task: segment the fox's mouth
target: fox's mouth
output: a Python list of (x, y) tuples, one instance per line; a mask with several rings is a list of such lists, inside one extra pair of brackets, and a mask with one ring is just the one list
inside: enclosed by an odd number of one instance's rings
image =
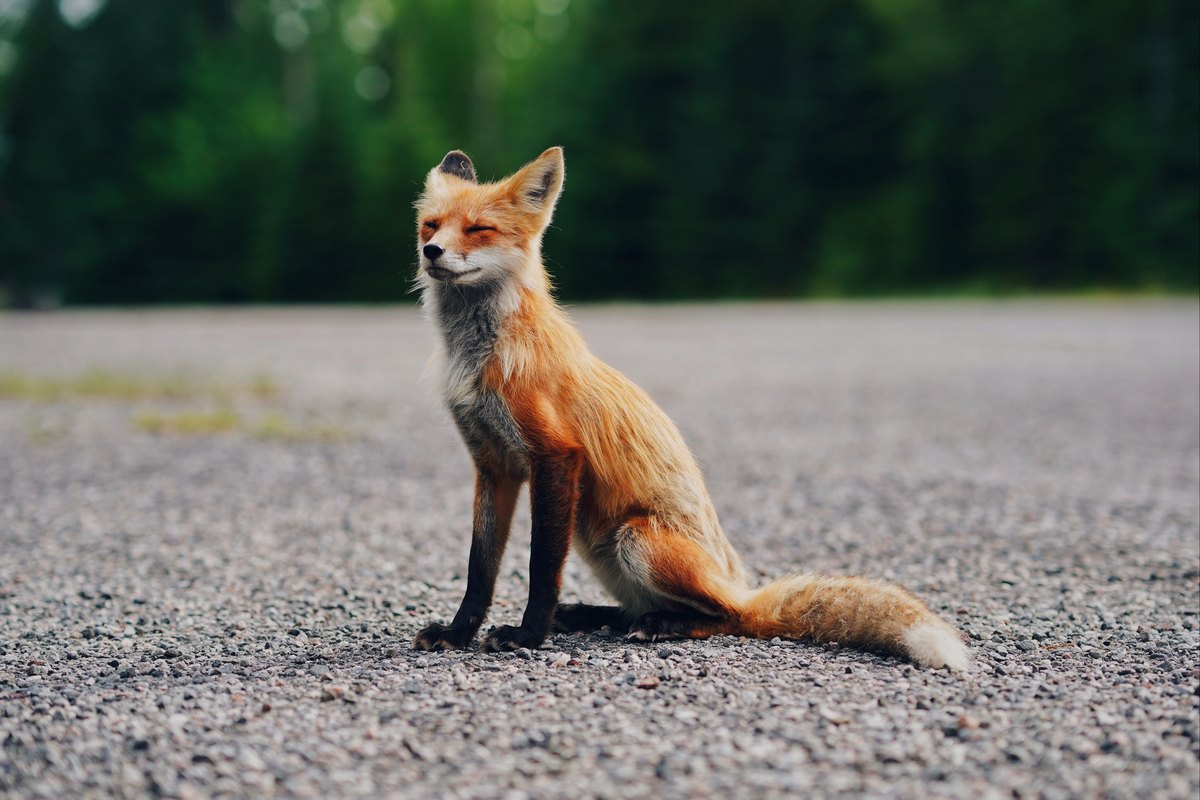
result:
[(458, 279), (481, 271), (481, 267), (462, 271), (456, 271), (436, 266), (431, 264), (424, 267), (427, 273), (436, 280), (444, 282), (452, 282)]

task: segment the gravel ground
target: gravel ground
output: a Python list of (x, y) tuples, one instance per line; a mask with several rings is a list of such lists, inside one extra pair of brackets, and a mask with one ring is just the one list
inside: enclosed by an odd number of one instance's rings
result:
[[(414, 309), (89, 312), (0, 316), (0, 796), (567, 797), (816, 797), (847, 793), (884, 797), (1196, 797), (1200, 787), (1200, 498), (1200, 313), (1196, 301), (761, 305), (583, 308), (575, 315), (596, 351), (647, 388), (679, 423), (704, 467), (727, 531), (753, 571), (767, 576), (798, 568), (868, 573), (903, 582), (968, 632), (977, 670), (966, 679), (838, 648), (736, 639), (633, 645), (611, 635), (556, 635), (539, 651), (503, 655), (414, 653), (409, 642), (423, 623), (452, 616), (464, 587), (471, 498), (470, 463), (423, 373), (432, 334)], [(522, 511), (499, 584), (493, 622), (516, 622), (525, 603), (528, 513)], [(565, 600), (602, 601), (601, 593), (575, 558), (569, 562)], [(80, 377), (105, 368), (109, 389)]]

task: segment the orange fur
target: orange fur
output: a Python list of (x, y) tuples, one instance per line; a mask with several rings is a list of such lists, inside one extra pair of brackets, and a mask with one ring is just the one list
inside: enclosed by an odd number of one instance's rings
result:
[[(508, 447), (528, 470), (510, 469), (519, 481), (565, 459), (580, 458), (566, 535), (630, 616), (674, 614), (662, 627), (672, 635), (702, 636), (720, 632), (762, 637), (777, 636), (841, 642), (900, 654), (931, 666), (967, 667), (966, 652), (953, 630), (914, 596), (896, 586), (868, 578), (795, 575), (755, 590), (749, 587), (742, 564), (722, 531), (698, 466), (675, 425), (642, 390), (592, 355), (551, 293), (539, 252), (542, 238), (563, 180), (562, 150), (553, 147), (509, 178), (485, 185), (434, 169), (418, 204), (419, 249), (432, 242), (445, 250), (455, 271), (451, 277), (433, 280), (426, 259), (419, 277), (448, 352), (446, 399), (457, 414), (478, 462), (512, 463), (491, 455)], [(444, 308), (466, 290), (476, 291), (489, 321), (485, 352), (477, 365), (462, 354), (477, 350), (462, 344), (462, 323)], [(500, 436), (493, 442), (472, 433), (472, 414), (485, 414), (488, 429), (503, 429), (510, 419), (520, 437), (516, 445)], [(503, 410), (498, 423), (494, 406), (476, 404), (484, 397), (499, 397)], [(466, 230), (480, 224), (496, 228), (481, 235)]]

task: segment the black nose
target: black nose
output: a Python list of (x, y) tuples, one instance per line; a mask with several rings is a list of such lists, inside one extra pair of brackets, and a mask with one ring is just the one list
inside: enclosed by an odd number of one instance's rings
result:
[(422, 251), (425, 257), (432, 261), (434, 261), (444, 253), (444, 249), (436, 244), (426, 244)]

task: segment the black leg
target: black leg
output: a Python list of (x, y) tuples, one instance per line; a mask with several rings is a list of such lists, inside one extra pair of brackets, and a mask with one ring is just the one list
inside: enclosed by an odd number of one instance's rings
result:
[(461, 649), (469, 643), (480, 627), (492, 600), (496, 578), (509, 534), (514, 506), (519, 489), (519, 482), (481, 469), (477, 472), (475, 496), (472, 543), (470, 552), (466, 593), (454, 620), (448, 625), (432, 622), (416, 636), (413, 646), (420, 650), (440, 650)]
[(624, 632), (628, 630), (631, 622), (630, 618), (619, 606), (600, 606), (584, 604), (559, 604), (554, 611), (553, 631), (566, 633), (595, 631), (607, 626), (615, 632)]
[(561, 582), (561, 572), (567, 556), (574, 527), (579, 494), (579, 478), (583, 458), (577, 450), (561, 454), (535, 459), (531, 470), (530, 489), (532, 509), (532, 529), (529, 600), (520, 626), (501, 626), (487, 635), (483, 644), (484, 650), (507, 651), (523, 647), (536, 648), (544, 641), (549, 631), (557, 603)]

